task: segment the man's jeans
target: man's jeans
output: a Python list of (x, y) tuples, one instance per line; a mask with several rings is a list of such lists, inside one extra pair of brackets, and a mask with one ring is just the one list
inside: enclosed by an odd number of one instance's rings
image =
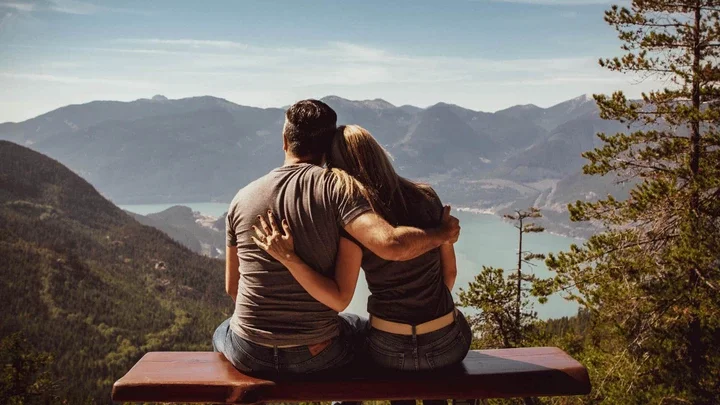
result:
[(307, 346), (302, 346), (286, 348), (276, 348), (259, 345), (246, 340), (236, 335), (230, 328), (230, 319), (223, 322), (216, 330), (213, 337), (213, 346), (215, 351), (223, 353), (228, 360), (239, 370), (246, 374), (268, 378), (276, 378), (282, 375), (286, 375), (312, 373), (342, 367), (352, 362), (355, 356), (356, 348), (360, 347), (365, 333), (368, 328), (366, 319), (353, 314), (339, 314), (340, 328), (340, 336), (333, 338), (328, 346), (314, 356)]

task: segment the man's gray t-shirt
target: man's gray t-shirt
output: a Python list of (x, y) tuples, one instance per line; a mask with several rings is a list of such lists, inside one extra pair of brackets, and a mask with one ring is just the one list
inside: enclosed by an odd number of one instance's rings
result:
[(231, 328), (238, 336), (256, 343), (272, 345), (309, 345), (318, 343), (339, 335), (338, 313), (312, 298), (285, 267), (257, 246), (250, 237), (254, 235), (252, 225), (259, 225), (257, 215), (266, 215), (270, 208), (277, 219), (287, 219), (292, 229), (296, 253), (312, 268), (328, 277), (334, 277), (335, 263), (341, 228), (361, 214), (370, 210), (368, 203), (362, 198), (348, 196), (336, 187), (337, 178), (330, 171), (318, 166), (304, 163), (279, 167), (240, 190), (231, 202), (226, 220), (226, 244), (238, 247), (240, 278), (235, 310), (231, 320)]

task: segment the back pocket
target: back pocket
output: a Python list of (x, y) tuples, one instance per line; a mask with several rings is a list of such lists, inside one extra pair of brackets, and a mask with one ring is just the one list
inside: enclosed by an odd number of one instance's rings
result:
[(308, 351), (312, 357), (307, 360), (301, 361), (287, 366), (288, 370), (295, 373), (306, 373), (317, 372), (329, 369), (341, 367), (351, 362), (353, 357), (349, 342), (339, 338), (334, 338), (330, 344), (314, 356)]
[(462, 333), (459, 330), (452, 339), (447, 340), (441, 345), (432, 346), (432, 349), (426, 352), (426, 359), (431, 370), (438, 369), (454, 365), (459, 363), (464, 359), (468, 352), (469, 347), (467, 342)]
[(370, 357), (373, 362), (380, 367), (397, 370), (403, 370), (404, 364), (404, 353), (392, 350), (392, 349), (385, 347), (371, 338), (368, 342), (367, 350)]

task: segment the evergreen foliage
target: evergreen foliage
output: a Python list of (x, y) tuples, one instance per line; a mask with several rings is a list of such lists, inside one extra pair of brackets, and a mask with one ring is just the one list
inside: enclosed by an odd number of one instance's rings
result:
[[(479, 312), (470, 319), (477, 336), (474, 347), (485, 348), (502, 347), (506, 348), (526, 346), (539, 339), (537, 324), (537, 313), (533, 310), (530, 295), (537, 297), (540, 303), (546, 302), (549, 289), (548, 282), (522, 270), (523, 263), (532, 266), (532, 260), (545, 259), (544, 255), (523, 250), (523, 235), (530, 233), (539, 233), (545, 231), (542, 227), (526, 220), (543, 216), (537, 208), (532, 207), (527, 210), (519, 211), (504, 216), (514, 222), (518, 232), (517, 268), (507, 276), (502, 268), (485, 266), (469, 285), (459, 293), (459, 306), (477, 309)], [(526, 287), (524, 283), (530, 283), (531, 287)]]
[(7, 336), (0, 340), (0, 386), (0, 403), (10, 405), (19, 405), (42, 404), (53, 402), (59, 400), (55, 394), (58, 388), (50, 375), (48, 368), (52, 363), (53, 358), (49, 353), (37, 351), (19, 332)]
[[(0, 283), (0, 336), (13, 336), (20, 331), (26, 340), (12, 340), (2, 344), (20, 348), (16, 355), (27, 356), (29, 371), (12, 365), (15, 375), (26, 374), (12, 390), (33, 393), (32, 377), (36, 364), (50, 367), (41, 380), (49, 379), (57, 389), (53, 395), (68, 403), (109, 403), (111, 384), (121, 376), (146, 352), (156, 350), (211, 350), (212, 331), (232, 310), (231, 302), (224, 293), (224, 267), (222, 262), (194, 254), (154, 228), (141, 225), (98, 194), (91, 185), (55, 161), (31, 150), (8, 142), (0, 141), (0, 256), (2, 260)], [(41, 356), (32, 353), (49, 353), (53, 361)], [(2, 364), (16, 364), (4, 357)], [(29, 403), (21, 394), (22, 402)]]
[(626, 133), (598, 134), (604, 145), (583, 155), (588, 161), (583, 172), (592, 175), (618, 175), (635, 183), (628, 199), (621, 201), (610, 196), (597, 202), (579, 201), (569, 206), (572, 221), (591, 221), (604, 225), (604, 231), (591, 237), (586, 243), (548, 258), (547, 265), (556, 272), (556, 284), (591, 313), (591, 325), (578, 356), (590, 368), (595, 390), (586, 402), (620, 403), (709, 404), (720, 398), (720, 199), (720, 133), (717, 126), (720, 118), (720, 65), (720, 2), (713, 0), (633, 0), (630, 8), (614, 6), (606, 12), (605, 20), (619, 31), (624, 56), (599, 61), (610, 70), (664, 80), (666, 88), (643, 94), (641, 100), (631, 101), (621, 92), (594, 96), (604, 119), (619, 120), (628, 126)]

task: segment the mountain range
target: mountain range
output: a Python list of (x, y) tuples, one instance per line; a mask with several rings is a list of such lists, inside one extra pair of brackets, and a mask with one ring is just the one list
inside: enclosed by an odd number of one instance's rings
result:
[(184, 206), (176, 205), (160, 212), (143, 215), (126, 211), (125, 212), (143, 225), (151, 226), (162, 231), (176, 241), (187, 247), (194, 252), (211, 257), (225, 259), (225, 222), (224, 217), (217, 218), (205, 216), (198, 212), (193, 212), (191, 208)]
[[(210, 96), (171, 100), (161, 96), (128, 102), (100, 101), (63, 107), (23, 122), (0, 124), (0, 138), (27, 146), (60, 161), (94, 185), (105, 196), (118, 204), (205, 201), (228, 202), (239, 188), (280, 164), (283, 158), (281, 133), (284, 117), (284, 109), (248, 107)], [(584, 160), (579, 154), (600, 144), (595, 133), (623, 131), (625, 127), (618, 123), (599, 119), (597, 107), (591, 97), (584, 95), (547, 108), (530, 105), (519, 105), (492, 113), (471, 110), (450, 104), (440, 103), (424, 108), (406, 105), (398, 107), (382, 99), (354, 101), (332, 96), (321, 98), (337, 111), (340, 124), (359, 124), (368, 129), (390, 153), (400, 174), (432, 184), (446, 202), (466, 207), (498, 211), (529, 202), (542, 202), (541, 209), (561, 213), (570, 196), (598, 194), (580, 173)], [(612, 188), (611, 179), (604, 179), (600, 188)]]
[[(146, 352), (161, 350), (211, 350), (212, 331), (233, 309), (232, 303), (224, 291), (224, 262), (196, 254), (152, 227), (143, 225), (101, 196), (92, 185), (55, 160), (22, 146), (6, 141), (0, 141), (0, 305), (0, 336), (5, 337), (20, 333), (34, 350), (52, 355), (49, 372), (54, 392), (48, 394), (58, 400), (42, 403), (110, 403), (110, 389), (114, 381), (121, 376)], [(3, 389), (13, 388), (14, 381), (8, 377), (3, 383)], [(4, 376), (11, 376), (13, 364), (5, 364)], [(24, 376), (27, 370), (17, 370)]]

